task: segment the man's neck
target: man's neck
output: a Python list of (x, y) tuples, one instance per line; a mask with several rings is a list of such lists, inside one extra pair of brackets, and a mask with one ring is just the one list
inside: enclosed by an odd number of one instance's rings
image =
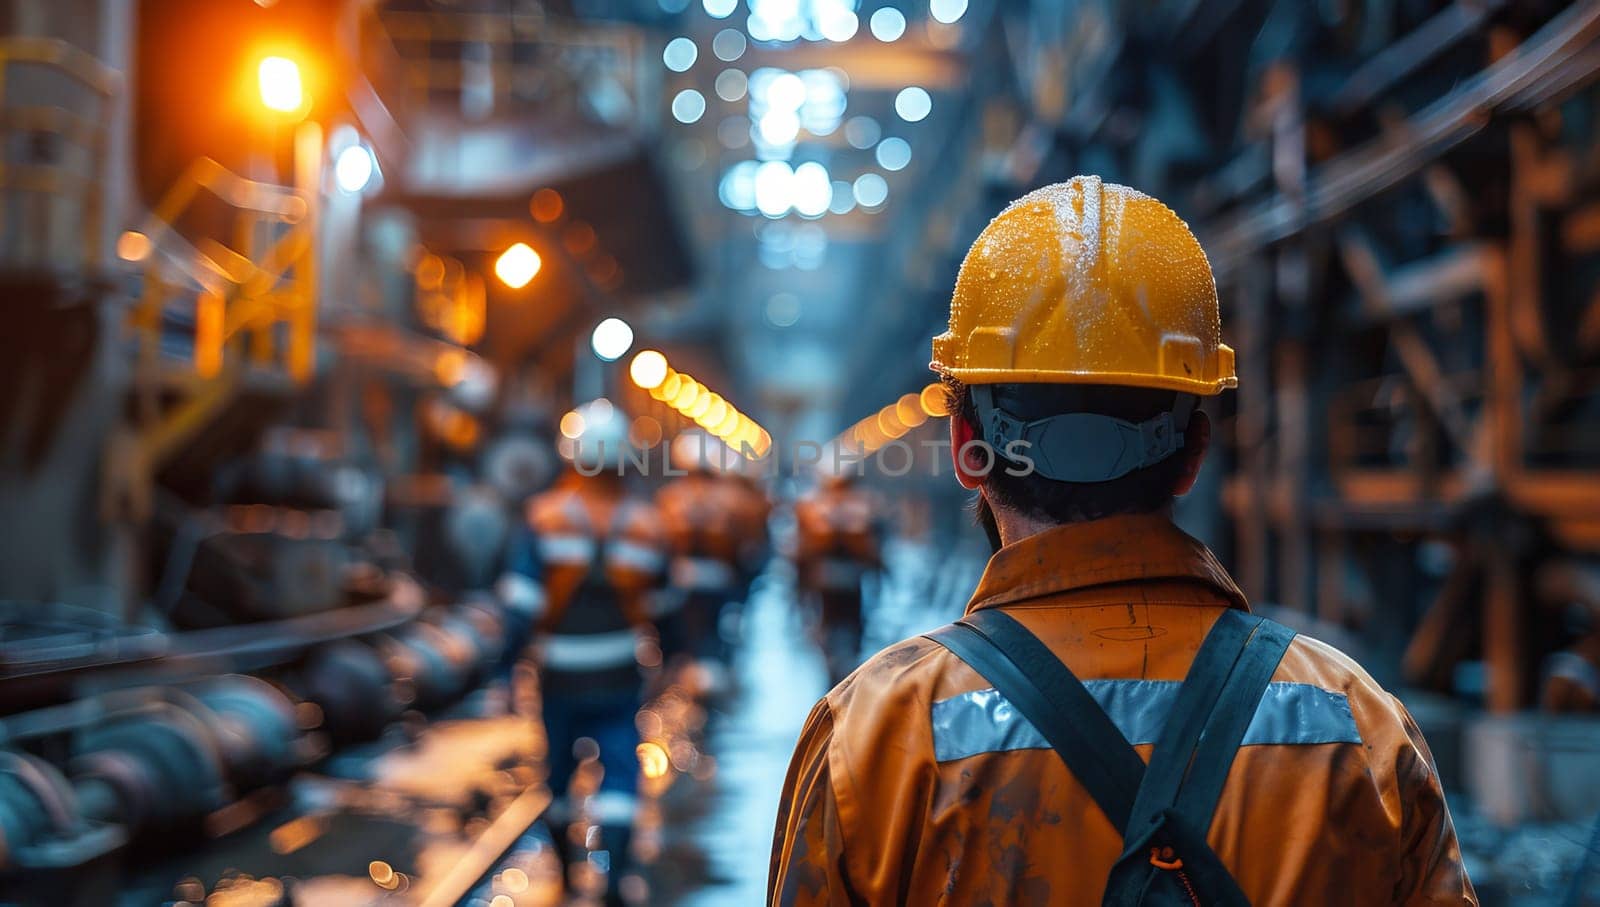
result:
[[(1007, 546), (1021, 540), (1059, 526), (1058, 522), (1029, 515), (1003, 506), (997, 507), (991, 502), (990, 507), (1000, 538), (1001, 544)], [(1170, 518), (1172, 513), (1170, 504), (1159, 511)]]
[(992, 507), (997, 528), (1003, 545), (1010, 545), (1020, 540), (1052, 528), (1057, 524), (1051, 521), (1038, 518), (1003, 507)]

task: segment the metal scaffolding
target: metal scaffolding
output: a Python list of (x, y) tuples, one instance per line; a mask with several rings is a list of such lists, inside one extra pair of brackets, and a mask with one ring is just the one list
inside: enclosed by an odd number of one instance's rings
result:
[(1484, 700), (1496, 712), (1532, 704), (1542, 657), (1560, 644), (1560, 608), (1593, 597), (1590, 558), (1600, 553), (1600, 446), (1594, 437), (1600, 318), (1594, 266), (1600, 243), (1594, 127), (1600, 69), (1600, 6), (1458, 2), (1415, 15), (1416, 4), (1383, 3), (1322, 14), (1296, 3), (1159, 3), (1149, 16), (1097, 2), (1034, 9), (1012, 48), (1031, 121), (1008, 151), (1005, 178), (1033, 186), (1085, 170), (1167, 198), (1195, 226), (1211, 258), (1225, 306), (1225, 329), (1239, 352), (1241, 388), (1224, 424), (1231, 469), (1221, 491), (1236, 573), (1253, 600), (1280, 603), (1367, 633), (1417, 685), (1471, 693), (1456, 666), (1482, 658)]

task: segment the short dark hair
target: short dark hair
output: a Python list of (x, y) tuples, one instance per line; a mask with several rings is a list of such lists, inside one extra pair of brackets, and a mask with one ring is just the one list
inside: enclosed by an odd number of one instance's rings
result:
[[(1031, 472), (1026, 475), (1007, 474), (1004, 453), (996, 451), (996, 465), (985, 479), (985, 487), (996, 503), (1029, 516), (1057, 523), (1080, 522), (1118, 514), (1153, 512), (1169, 504), (1185, 467), (1181, 450), (1161, 462), (1102, 483), (1076, 483), (1053, 480)], [(1024, 421), (1066, 413), (1097, 413), (1138, 423), (1174, 409), (1178, 393), (1165, 390), (1106, 385), (1029, 383), (992, 385), (995, 404)], [(946, 378), (951, 417), (965, 420), (980, 439), (983, 435), (970, 389), (962, 382)]]

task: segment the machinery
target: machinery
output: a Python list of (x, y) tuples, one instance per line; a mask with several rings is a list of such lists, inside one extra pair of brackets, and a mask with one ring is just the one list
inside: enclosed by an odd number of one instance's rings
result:
[[(638, 230), (671, 219), (666, 195), (642, 135), (596, 110), (650, 86), (638, 77), (640, 30), (601, 21), (531, 29), (528, 15), (485, 3), (434, 11), (427, 4), (284, 2), (240, 5), (146, 0), (70, 7), (28, 1), (0, 16), (0, 145), (0, 281), (15, 304), (2, 352), (0, 549), (0, 902), (86, 904), (200, 901), (217, 885), (252, 903), (287, 903), (293, 893), (227, 867), (335, 886), (356, 867), (356, 882), (394, 892), (423, 882), (429, 846), (453, 856), (426, 867), (428, 891), (476, 887), (543, 810), (525, 679), (514, 674), (531, 616), (506, 612), (490, 591), (522, 500), (552, 479), (557, 465), (545, 413), (565, 404), (535, 368), (586, 330), (584, 308), (683, 285), (691, 272), (674, 230)], [(525, 275), (487, 280), (496, 254), (520, 244)], [(479, 860), (451, 851), (493, 828), (493, 852)], [(498, 149), (503, 159), (472, 168), (441, 163)], [(464, 735), (467, 755), (439, 752)]]
[[(417, 613), (387, 610), (364, 621), (326, 630), (321, 641), (301, 626), (259, 626), (252, 642), (206, 634), (193, 643), (176, 633), (164, 655), (117, 666), (118, 680), (193, 672), (197, 665), (237, 662), (257, 671), (154, 686), (130, 686), (0, 718), (0, 888), (29, 903), (50, 891), (53, 903), (102, 903), (103, 877), (81, 871), (100, 861), (125, 861), (134, 853), (159, 856), (239, 822), (264, 818), (292, 774), (321, 767), (344, 747), (390, 734), (406, 738), (402, 718), (445, 710), (492, 675), (505, 645), (500, 614), (492, 605), (472, 604)], [(59, 664), (56, 669), (84, 673), (107, 665)], [(0, 685), (15, 687), (18, 675), (6, 673)]]

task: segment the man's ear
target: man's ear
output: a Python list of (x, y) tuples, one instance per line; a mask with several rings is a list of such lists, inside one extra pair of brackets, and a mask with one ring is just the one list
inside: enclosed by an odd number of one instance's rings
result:
[(968, 447), (975, 441), (982, 441), (977, 436), (974, 427), (957, 411), (949, 416), (952, 460), (957, 481), (967, 490), (976, 490), (981, 486), (991, 464), (975, 445)]
[(1196, 410), (1190, 417), (1186, 430), (1184, 444), (1181, 454), (1184, 459), (1183, 469), (1175, 485), (1173, 492), (1174, 496), (1182, 496), (1191, 490), (1196, 481), (1209, 446), (1211, 435), (1211, 428), (1207, 414)]

